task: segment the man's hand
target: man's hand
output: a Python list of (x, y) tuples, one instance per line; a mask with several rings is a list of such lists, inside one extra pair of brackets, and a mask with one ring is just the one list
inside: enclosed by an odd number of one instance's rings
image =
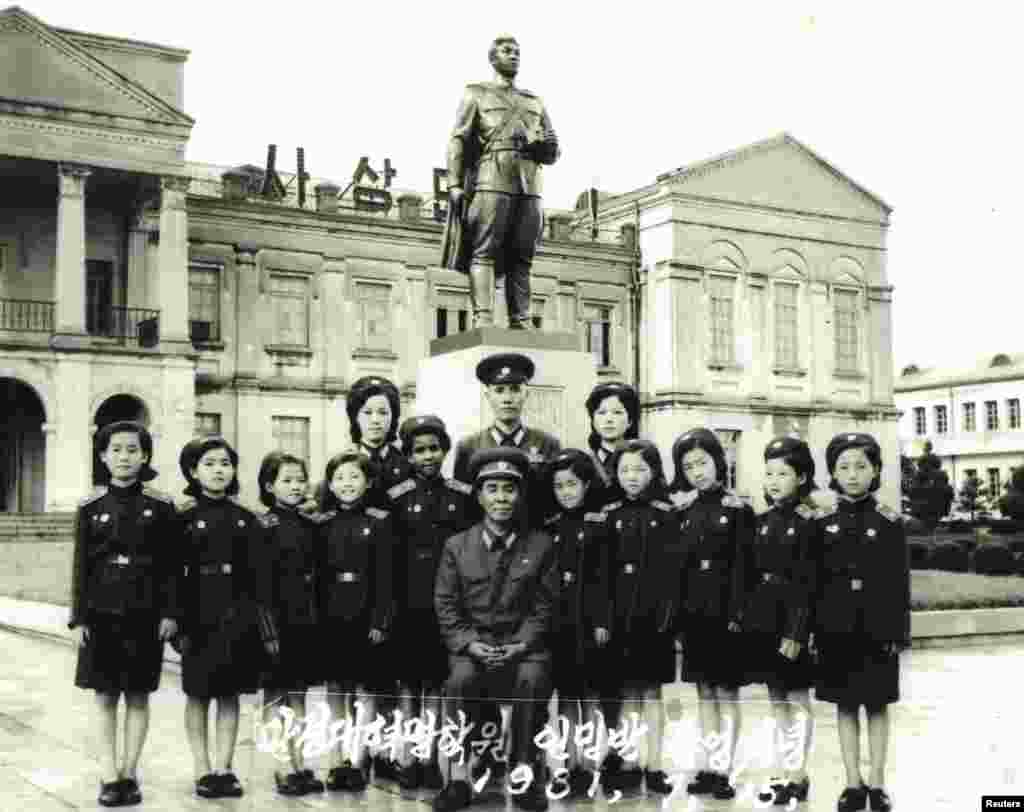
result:
[(158, 636), (161, 641), (170, 641), (177, 633), (178, 629), (178, 625), (175, 620), (168, 618), (163, 618), (160, 622), (158, 632)]
[(82, 624), (84, 625), (77, 626), (73, 631), (73, 636), (76, 642), (79, 647), (84, 646), (88, 641), (90, 637), (90, 630), (89, 626)]
[(371, 643), (375, 645), (380, 643), (384, 640), (385, 634), (382, 630), (375, 628), (371, 628), (368, 637)]
[(729, 632), (734, 633), (742, 632), (742, 628), (738, 621), (733, 620), (729, 622), (729, 623), (727, 628)]
[(610, 634), (607, 628), (597, 627), (594, 631), (595, 642), (599, 647), (607, 644), (610, 638)]
[(457, 186), (453, 187), (449, 186), (448, 191), (449, 199), (453, 214), (457, 216), (460, 216), (462, 212), (462, 208), (465, 196), (465, 192), (462, 188)]
[(799, 655), (801, 648), (801, 644), (794, 640), (787, 638), (783, 638), (779, 650), (780, 654), (790, 660), (795, 660)]
[(488, 665), (496, 657), (500, 656), (500, 649), (482, 641), (474, 641), (468, 644), (466, 651), (468, 655)]

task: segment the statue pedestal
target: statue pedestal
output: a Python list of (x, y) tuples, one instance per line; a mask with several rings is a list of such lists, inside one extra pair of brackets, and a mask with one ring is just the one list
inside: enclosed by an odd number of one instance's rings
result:
[[(518, 352), (532, 359), (536, 368), (524, 409), (524, 424), (552, 433), (566, 447), (585, 448), (590, 429), (585, 400), (597, 382), (596, 359), (592, 354), (579, 350), (579, 336), (568, 332), (529, 332), (496, 327), (480, 327), (430, 342), (430, 358), (423, 360), (418, 367), (415, 414), (436, 414), (445, 421), (454, 446), (459, 440), (492, 425), (493, 416), (475, 372), (478, 362), (488, 355), (504, 352)], [(444, 468), (444, 474), (450, 476), (455, 456), (450, 453)]]

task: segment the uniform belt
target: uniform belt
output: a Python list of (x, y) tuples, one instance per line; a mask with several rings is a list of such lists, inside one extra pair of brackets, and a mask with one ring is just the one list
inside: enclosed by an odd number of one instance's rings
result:
[(147, 566), (151, 565), (153, 561), (153, 557), (148, 555), (143, 556), (124, 554), (111, 555), (107, 560), (108, 565), (121, 567), (138, 566)]
[(360, 574), (352, 571), (340, 571), (335, 573), (335, 579), (337, 583), (354, 583), (360, 581)]
[(199, 574), (204, 576), (213, 575), (230, 575), (233, 571), (233, 567), (231, 563), (219, 563), (215, 564), (200, 564), (197, 569)]
[(761, 579), (763, 583), (777, 585), (785, 585), (789, 583), (789, 578), (778, 573), (770, 572), (761, 572)]

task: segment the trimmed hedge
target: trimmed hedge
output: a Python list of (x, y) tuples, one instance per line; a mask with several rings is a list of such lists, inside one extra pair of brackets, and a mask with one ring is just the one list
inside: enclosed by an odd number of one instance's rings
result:
[(918, 541), (909, 541), (908, 546), (910, 565), (911, 569), (930, 569), (931, 547), (929, 544)]
[(1010, 575), (1016, 571), (1016, 563), (1009, 546), (1002, 542), (992, 541), (979, 546), (974, 555), (974, 571), (980, 574), (993, 575)]
[(963, 546), (955, 541), (945, 541), (937, 544), (933, 547), (930, 557), (930, 564), (932, 568), (949, 572), (968, 572), (969, 557), (968, 550)]
[(1024, 580), (1018, 576), (983, 575), (974, 573), (954, 573), (928, 570), (913, 572), (911, 578), (911, 609), (916, 610), (967, 609), (1024, 606)]

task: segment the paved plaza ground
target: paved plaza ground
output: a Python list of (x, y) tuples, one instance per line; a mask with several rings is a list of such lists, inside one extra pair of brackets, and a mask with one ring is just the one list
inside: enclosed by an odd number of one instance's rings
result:
[[(894, 732), (890, 752), (889, 785), (896, 807), (904, 810), (979, 810), (981, 794), (1024, 793), (1024, 749), (1021, 745), (1024, 672), (1024, 643), (915, 651), (903, 655), (903, 701), (892, 709)], [(0, 634), (0, 808), (3, 812), (96, 809), (98, 741), (91, 727), (92, 695), (72, 687), (75, 651), (66, 644), (5, 629)], [(243, 799), (210, 801), (193, 798), (189, 757), (183, 729), (183, 699), (177, 674), (165, 672), (160, 692), (154, 695), (150, 732), (140, 771), (145, 798), (142, 810), (360, 809), (416, 812), (427, 809), (425, 796), (403, 795), (392, 786), (375, 786), (359, 797), (328, 795), (285, 800), (272, 793), (273, 758), (255, 748), (252, 723), (259, 696), (243, 697), (242, 737), (236, 764), (248, 792)], [(815, 702), (816, 732), (809, 770), (812, 781), (811, 799), (799, 808), (811, 812), (832, 810), (843, 783), (833, 707)], [(690, 800), (684, 797), (669, 802), (673, 809), (755, 809), (758, 802), (750, 795), (731, 802)], [(762, 689), (745, 689), (745, 725), (753, 731), (764, 717), (766, 696)], [(578, 804), (598, 812), (614, 806), (625, 812), (655, 808), (659, 801), (639, 796), (613, 804), (600, 800)], [(676, 684), (666, 695), (681, 700), (683, 725), (694, 716), (693, 687)], [(759, 766), (740, 778), (740, 782), (760, 782), (766, 775)], [(510, 803), (493, 794), (480, 808), (496, 810)], [(561, 812), (567, 805), (554, 801), (551, 812)]]

